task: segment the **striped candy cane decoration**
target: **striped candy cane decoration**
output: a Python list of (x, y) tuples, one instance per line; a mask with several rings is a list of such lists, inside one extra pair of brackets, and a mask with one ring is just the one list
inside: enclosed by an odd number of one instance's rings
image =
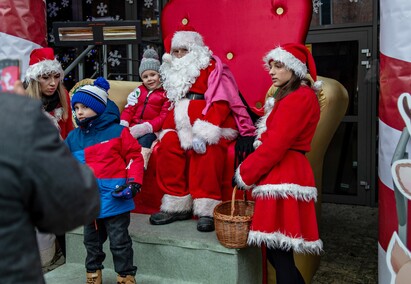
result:
[[(391, 173), (391, 163), (395, 149), (405, 126), (404, 122), (398, 110), (397, 103), (398, 97), (405, 92), (411, 93), (411, 0), (380, 0), (380, 85), (379, 118), (379, 167), (378, 171), (379, 179), (379, 243), (378, 247), (379, 253), (379, 283), (390, 283), (391, 275), (388, 269), (386, 258), (387, 249), (394, 232), (400, 232), (405, 238), (404, 243), (409, 249), (411, 244), (409, 219), (411, 210), (401, 210), (397, 211), (397, 206), (394, 191), (393, 179)], [(407, 220), (405, 226), (398, 223), (401, 218)], [(410, 154), (411, 144), (408, 141), (407, 150)], [(405, 204), (411, 209), (407, 200)]]

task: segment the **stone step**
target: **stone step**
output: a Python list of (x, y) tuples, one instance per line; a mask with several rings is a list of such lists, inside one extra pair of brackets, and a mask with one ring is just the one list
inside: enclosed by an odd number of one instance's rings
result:
[[(253, 247), (242, 249), (228, 249), (221, 245), (217, 239), (215, 232), (203, 233), (196, 230), (196, 220), (181, 221), (166, 225), (154, 226), (149, 224), (149, 215), (141, 214), (132, 214), (129, 230), (133, 242), (134, 256), (134, 263), (138, 268), (136, 277), (139, 283), (185, 283), (262, 283), (261, 249)], [(83, 243), (83, 229), (79, 228), (66, 235), (66, 264), (44, 275), (48, 284), (85, 283), (85, 274), (84, 263), (86, 252)], [(103, 276), (107, 283), (115, 283), (116, 274), (113, 269), (113, 264), (108, 240), (103, 248), (107, 255), (104, 265)]]

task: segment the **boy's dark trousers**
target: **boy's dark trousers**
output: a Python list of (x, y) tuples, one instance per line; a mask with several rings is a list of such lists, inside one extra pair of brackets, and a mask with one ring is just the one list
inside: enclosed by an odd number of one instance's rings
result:
[(87, 272), (93, 272), (104, 268), (103, 263), (106, 255), (103, 251), (103, 244), (109, 237), (110, 249), (113, 255), (114, 269), (119, 275), (136, 275), (137, 267), (133, 265), (133, 256), (132, 241), (129, 235), (128, 229), (130, 222), (130, 211), (122, 214), (110, 217), (99, 219), (92, 223), (84, 226), (84, 244), (87, 250), (86, 267)]

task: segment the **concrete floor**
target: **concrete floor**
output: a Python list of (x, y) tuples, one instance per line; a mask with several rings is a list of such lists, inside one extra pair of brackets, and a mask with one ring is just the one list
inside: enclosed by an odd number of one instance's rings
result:
[[(322, 256), (320, 266), (313, 280), (313, 284), (371, 284), (378, 283), (378, 262), (377, 258), (378, 236), (378, 208), (359, 206), (323, 203), (321, 208), (322, 212), (320, 223), (320, 232), (324, 245), (324, 253)], [(64, 257), (62, 257), (49, 266), (43, 269), (44, 272), (50, 271), (64, 263)]]
[(320, 222), (320, 235), (324, 245), (324, 253), (321, 259), (320, 267), (313, 279), (313, 284), (342, 284), (346, 283), (355, 284), (370, 284), (378, 283), (378, 208), (359, 206), (323, 203), (321, 208), (322, 214)]

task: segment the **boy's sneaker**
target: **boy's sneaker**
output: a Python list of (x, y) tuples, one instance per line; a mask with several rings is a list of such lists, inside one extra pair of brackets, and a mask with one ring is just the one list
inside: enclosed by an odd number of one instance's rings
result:
[(122, 276), (118, 275), (117, 278), (117, 284), (136, 284), (136, 281), (134, 276), (132, 275), (128, 275)]
[(97, 270), (94, 272), (87, 272), (86, 275), (87, 277), (86, 284), (102, 284), (102, 274), (101, 270)]

